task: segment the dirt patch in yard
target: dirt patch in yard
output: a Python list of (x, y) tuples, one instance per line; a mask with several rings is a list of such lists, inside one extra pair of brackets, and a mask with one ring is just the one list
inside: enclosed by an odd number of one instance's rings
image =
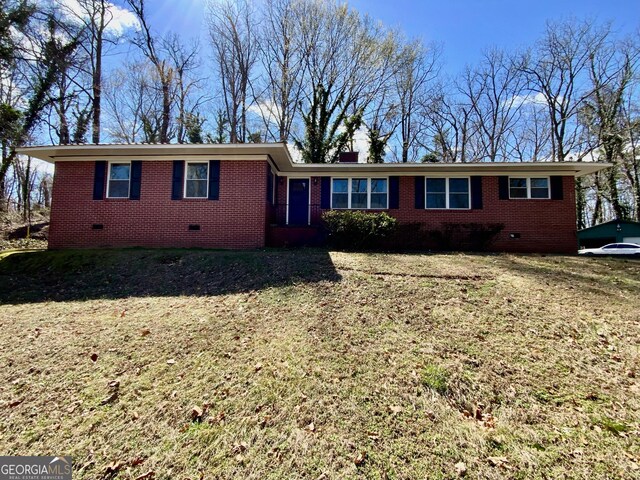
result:
[(5, 454), (71, 454), (74, 458), (74, 478), (135, 478), (149, 473), (156, 478), (450, 478), (465, 474), (470, 478), (633, 478), (640, 475), (640, 316), (640, 261), (552, 256), (348, 254), (315, 250), (236, 252), (161, 250), (106, 250), (17, 254), (0, 259), (0, 449)]

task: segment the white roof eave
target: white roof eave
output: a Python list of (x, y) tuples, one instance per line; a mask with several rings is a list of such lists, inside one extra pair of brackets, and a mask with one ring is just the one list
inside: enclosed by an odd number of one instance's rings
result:
[(22, 147), (17, 149), (18, 153), (32, 156), (51, 163), (61, 161), (134, 159), (153, 160), (194, 159), (205, 157), (216, 157), (222, 160), (269, 160), (280, 175), (300, 176), (345, 175), (354, 175), (365, 173), (384, 175), (457, 174), (482, 175), (534, 174), (581, 176), (596, 172), (613, 165), (608, 163), (594, 162), (485, 162), (461, 163), (387, 163), (377, 164), (357, 163), (313, 164), (294, 163), (285, 143), (261, 143), (259, 144), (108, 144)]

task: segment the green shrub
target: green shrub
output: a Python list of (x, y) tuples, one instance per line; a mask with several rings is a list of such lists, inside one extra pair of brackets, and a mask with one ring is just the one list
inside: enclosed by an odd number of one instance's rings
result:
[(332, 245), (339, 248), (351, 249), (374, 248), (379, 247), (381, 240), (394, 232), (397, 227), (397, 220), (384, 212), (372, 213), (359, 211), (339, 210), (332, 210), (323, 213), (322, 218), (329, 231), (329, 240)]

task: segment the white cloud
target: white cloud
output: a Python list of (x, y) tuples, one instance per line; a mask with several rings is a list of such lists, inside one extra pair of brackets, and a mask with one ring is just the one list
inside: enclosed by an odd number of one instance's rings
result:
[[(113, 3), (107, 1), (107, 8), (111, 17), (106, 28), (107, 32), (112, 34), (119, 35), (123, 34), (127, 29), (139, 29), (140, 25), (138, 19), (132, 12)], [(67, 18), (72, 21), (79, 18), (86, 18), (89, 14), (78, 0), (57, 0)]]
[(543, 94), (538, 92), (534, 94), (518, 95), (515, 96), (506, 101), (505, 103), (510, 105), (515, 108), (525, 105), (531, 104), (532, 105), (543, 106), (547, 104), (547, 99)]

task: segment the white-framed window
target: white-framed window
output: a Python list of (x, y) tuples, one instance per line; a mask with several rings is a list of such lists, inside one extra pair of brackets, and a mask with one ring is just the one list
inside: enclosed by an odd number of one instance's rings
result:
[(376, 178), (354, 177), (352, 178), (332, 178), (331, 183), (331, 209), (388, 209), (388, 178)]
[(109, 166), (107, 192), (107, 198), (129, 198), (130, 189), (131, 164), (122, 162), (110, 162)]
[(509, 199), (549, 199), (550, 197), (549, 177), (509, 177)]
[(427, 177), (425, 183), (425, 208), (430, 209), (470, 209), (470, 182), (469, 177)]
[(184, 197), (187, 198), (208, 198), (209, 162), (186, 162)]

